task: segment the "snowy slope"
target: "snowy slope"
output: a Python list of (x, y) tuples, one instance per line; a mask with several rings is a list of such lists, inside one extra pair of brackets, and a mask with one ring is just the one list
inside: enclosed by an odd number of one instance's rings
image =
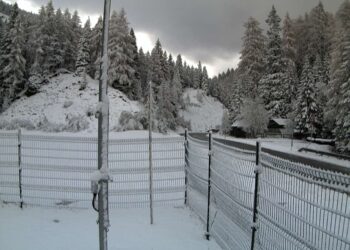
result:
[[(79, 90), (80, 86), (81, 77), (77, 77), (72, 74), (62, 74), (51, 79), (49, 83), (41, 87), (40, 93), (30, 97), (23, 97), (14, 102), (7, 110), (0, 115), (0, 128), (10, 129), (16, 128), (16, 124), (20, 124), (23, 128), (52, 132), (59, 132), (63, 131), (74, 132), (79, 131), (92, 132), (97, 130), (98, 123), (94, 115), (94, 111), (98, 101), (98, 81), (87, 78), (88, 83), (85, 90)], [(110, 128), (117, 126), (119, 117), (122, 111), (137, 112), (141, 110), (142, 106), (137, 102), (131, 101), (121, 92), (115, 89), (109, 88), (110, 108)]]
[(191, 122), (191, 127), (192, 131), (203, 131), (207, 130), (211, 128), (215, 128), (221, 125), (224, 109), (224, 107), (221, 102), (212, 97), (206, 96), (202, 90), (192, 89), (186, 89), (184, 92), (183, 97), (185, 104), (186, 109), (179, 113), (187, 120)]

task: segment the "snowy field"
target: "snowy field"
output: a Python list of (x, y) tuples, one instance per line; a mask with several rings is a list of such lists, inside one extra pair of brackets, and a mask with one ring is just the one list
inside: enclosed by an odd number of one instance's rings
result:
[[(60, 250), (64, 249), (69, 250), (94, 250), (98, 249), (98, 225), (96, 224), (97, 214), (91, 209), (85, 210), (26, 208), (21, 210), (17, 207), (6, 205), (0, 206), (0, 249), (13, 250)], [(214, 240), (208, 241), (204, 239), (204, 226), (196, 216), (186, 208), (180, 207), (175, 208), (156, 208), (154, 212), (155, 223), (152, 227), (149, 223), (149, 209), (112, 209), (110, 212), (111, 227), (108, 235), (109, 241), (109, 250), (115, 250), (119, 249), (128, 250), (178, 250), (182, 249), (195, 250), (199, 250), (208, 249), (212, 250), (221, 249)]]

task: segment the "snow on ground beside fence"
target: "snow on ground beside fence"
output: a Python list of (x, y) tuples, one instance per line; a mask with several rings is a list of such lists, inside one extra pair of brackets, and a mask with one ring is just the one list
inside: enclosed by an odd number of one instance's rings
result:
[(262, 143), (262, 147), (267, 148), (286, 153), (291, 154), (298, 156), (305, 157), (328, 162), (332, 164), (336, 164), (350, 168), (350, 161), (322, 155), (322, 156), (317, 154), (303, 151), (302, 153), (297, 151), (302, 148), (307, 148), (327, 152), (332, 152), (332, 146), (326, 145), (322, 145), (310, 142), (303, 140), (296, 140), (298, 139), (293, 140), (293, 146), (291, 140), (292, 139), (280, 138), (270, 138), (248, 139), (236, 138), (228, 136), (224, 136), (216, 134), (213, 136), (216, 138), (223, 139), (231, 141), (239, 142), (255, 146), (257, 139)]
[[(93, 250), (98, 249), (98, 225), (96, 224), (97, 214), (92, 209), (86, 210), (76, 209), (72, 210), (66, 209), (54, 209), (26, 208), (21, 210), (17, 207), (6, 205), (0, 206), (0, 248), (8, 250), (26, 250), (30, 249), (41, 250), (60, 250), (64, 249), (85, 250)], [(221, 249), (214, 240), (208, 241), (204, 239), (204, 228), (198, 217), (187, 209), (182, 207), (176, 208), (156, 208), (154, 212), (155, 216), (155, 223), (152, 227), (149, 223), (149, 213), (148, 209), (124, 209), (110, 210), (110, 218), (111, 226), (108, 234), (109, 250), (115, 250), (119, 249), (128, 250), (180, 250), (178, 249), (199, 250), (208, 249), (212, 250)]]

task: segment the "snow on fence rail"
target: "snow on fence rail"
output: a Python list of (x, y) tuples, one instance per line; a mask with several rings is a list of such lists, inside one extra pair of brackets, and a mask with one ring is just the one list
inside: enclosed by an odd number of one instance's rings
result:
[[(20, 135), (16, 132), (0, 132), (0, 200), (4, 202), (24, 203), (25, 205), (42, 206), (64, 206), (78, 208), (87, 208), (91, 206), (92, 195), (90, 189), (90, 177), (97, 168), (97, 138), (40, 135), (27, 133)], [(119, 140), (111, 139), (109, 143), (109, 167), (113, 180), (109, 186), (109, 199), (110, 207), (147, 207), (149, 202), (148, 175), (148, 139), (123, 139)], [(182, 137), (165, 137), (153, 139), (154, 199), (155, 205), (175, 205), (184, 203), (184, 146)]]
[[(208, 142), (188, 136), (186, 147), (186, 171), (188, 175), (188, 204), (199, 216), (204, 222), (210, 225), (210, 233), (223, 249), (342, 249), (350, 250), (350, 174), (332, 171), (324, 168), (325, 163), (320, 167), (295, 162), (293, 157), (282, 157), (280, 153), (265, 148), (257, 151), (255, 147), (247, 145), (228, 146), (214, 140), (211, 153), (208, 149)], [(207, 214), (208, 182), (211, 188), (210, 215)], [(208, 153), (212, 156), (211, 164), (208, 164)], [(208, 178), (209, 165), (211, 174), (209, 183)], [(330, 166), (329, 169), (343, 169)], [(257, 219), (253, 224), (254, 213)], [(256, 196), (257, 202), (254, 208), (254, 201)], [(258, 189), (254, 189), (256, 180)]]

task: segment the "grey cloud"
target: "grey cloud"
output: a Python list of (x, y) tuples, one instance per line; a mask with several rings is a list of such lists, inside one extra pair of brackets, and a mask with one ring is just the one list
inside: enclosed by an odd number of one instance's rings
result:
[[(180, 52), (189, 56), (195, 60), (201, 60), (207, 63), (211, 62), (216, 58), (230, 58), (235, 53), (239, 52), (241, 45), (241, 39), (244, 30), (243, 25), (250, 15), (257, 18), (264, 28), (266, 17), (272, 6), (274, 4), (280, 16), (284, 17), (287, 10), (293, 18), (302, 15), (318, 4), (319, 0), (112, 0), (112, 7), (115, 9), (125, 8), (131, 25), (136, 30), (142, 30), (153, 34), (159, 37), (163, 45), (171, 51), (175, 51)], [(102, 13), (103, 1), (89, 0), (54, 0), (53, 2), (56, 8), (68, 8), (72, 10), (77, 9), (83, 11), (88, 14), (95, 14)], [(323, 2), (326, 10), (334, 13), (344, 0), (327, 0)], [(31, 0), (39, 5), (46, 4), (47, 0)]]

